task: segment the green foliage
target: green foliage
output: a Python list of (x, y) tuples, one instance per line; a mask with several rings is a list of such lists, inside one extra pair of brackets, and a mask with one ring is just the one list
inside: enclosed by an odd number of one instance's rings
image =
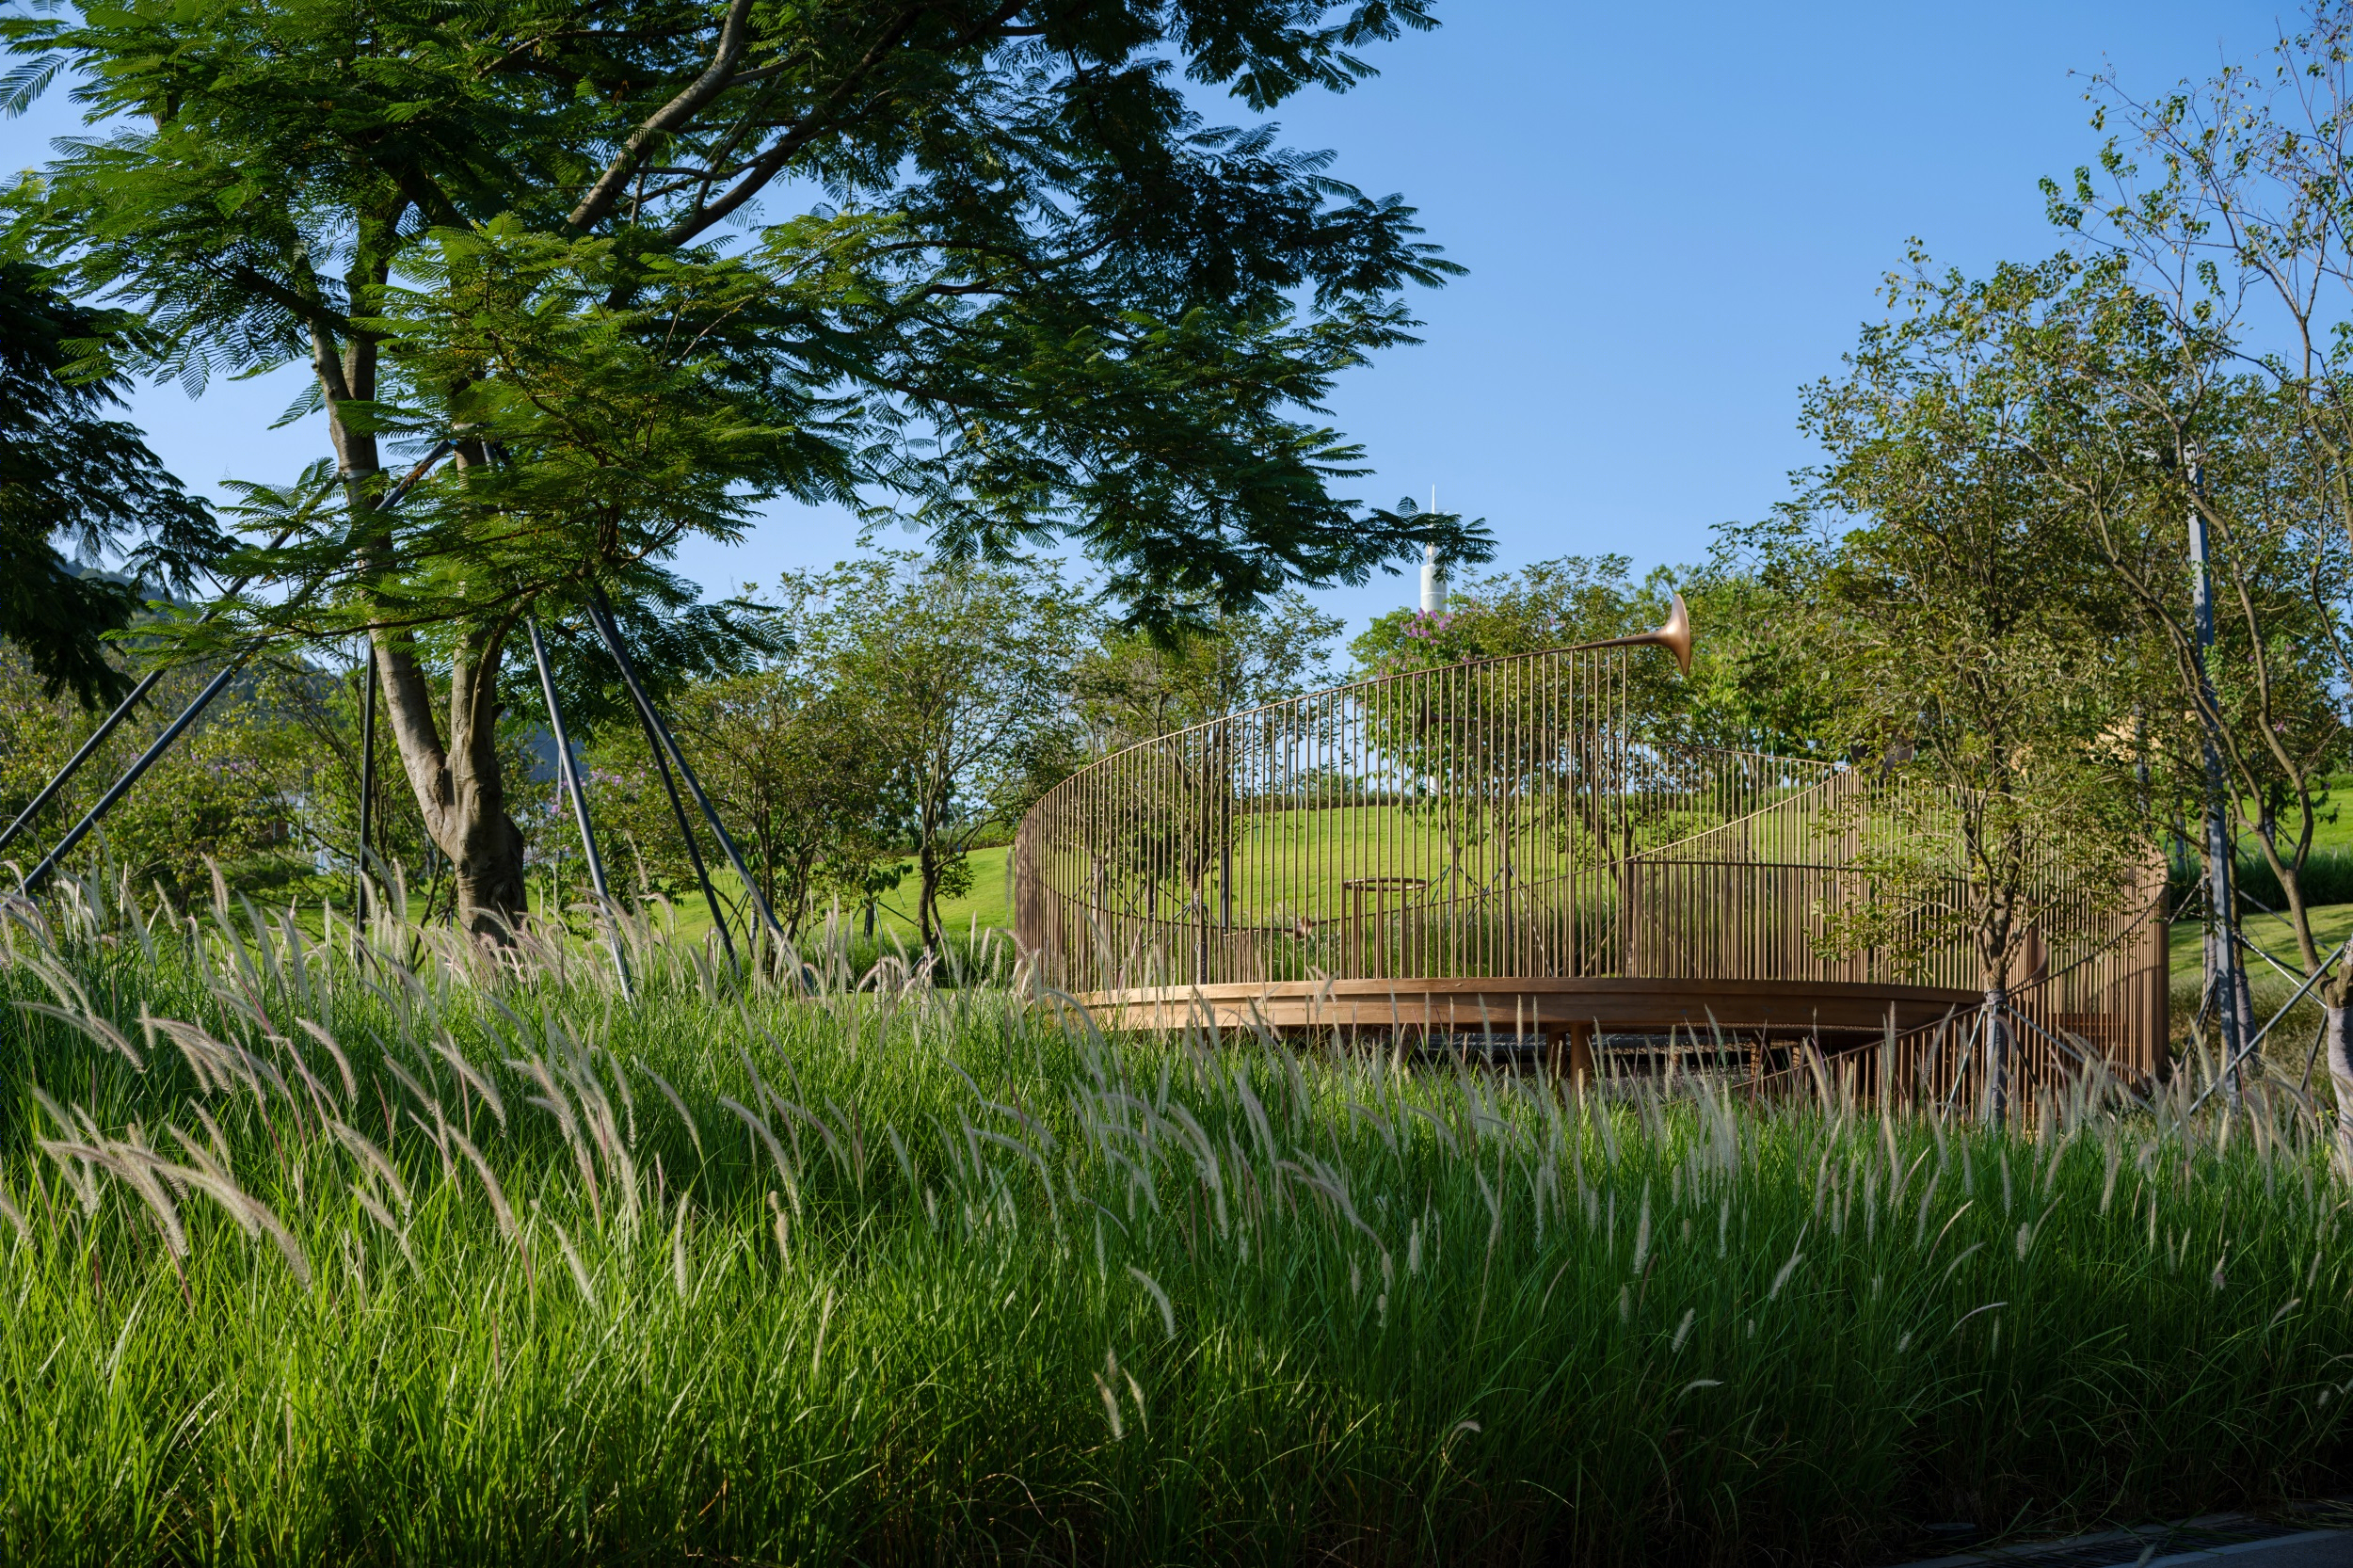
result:
[(1465, 660), (1498, 657), (1633, 634), (1655, 627), (1666, 617), (1668, 597), (1663, 575), (1639, 586), (1630, 580), (1630, 557), (1612, 553), (1597, 557), (1565, 556), (1510, 573), (1467, 576), (1449, 585), (1447, 610), (1433, 616), (1418, 610), (1399, 610), (1381, 616), (1352, 646), (1361, 673), (1368, 676), (1430, 668)]
[[(11, 198), (16, 243), (66, 264), (77, 287), (138, 304), (159, 334), (143, 365), (188, 381), (308, 361), (328, 423), (345, 506), (238, 559), (259, 586), (210, 632), (371, 633), (405, 770), (434, 843), (456, 867), (460, 917), (492, 940), (522, 904), (521, 850), (493, 744), (504, 657), (525, 615), (566, 617), (596, 594), (667, 605), (684, 591), (664, 562), (689, 533), (731, 538), (763, 500), (832, 501), (924, 528), (948, 561), (1006, 563), (1046, 540), (1075, 538), (1139, 624), (1164, 631), (1305, 582), (1355, 581), (1429, 541), (1473, 559), (1486, 545), (1456, 520), (1362, 510), (1333, 487), (1363, 472), (1361, 452), (1321, 421), (1336, 376), (1411, 336), (1401, 292), (1452, 274), (1398, 198), (1372, 200), (1324, 173), (1331, 156), (1280, 149), (1272, 125), (1211, 126), (1170, 77), (1230, 88), (1257, 115), (1307, 85), (1343, 90), (1371, 69), (1353, 51), (1433, 24), (1425, 1), (1187, 0), (1080, 7), (1041, 22), (1020, 7), (680, 7), (672, 0), (626, 0), (585, 30), (533, 0), (376, 16), (312, 5), (133, 4), (0, 18), (22, 99), (71, 68), (104, 137), (79, 141)], [(388, 516), (386, 443), (451, 440), (454, 461)], [(779, 191), (826, 197), (728, 237)], [(447, 671), (447, 703), (429, 701), (427, 674)]]
[(1293, 590), (1254, 609), (1216, 616), (1206, 624), (1160, 638), (1113, 628), (1080, 661), (1072, 678), (1072, 701), (1097, 754), (1290, 696), (1331, 681), (1328, 648), (1344, 625)]
[[(295, 600), (256, 599), (246, 618), (318, 638), (377, 626), (488, 625), (526, 605), (551, 616), (577, 607), (591, 582), (625, 603), (676, 615), (693, 605), (695, 588), (660, 565), (686, 536), (739, 541), (760, 504), (784, 494), (804, 502), (852, 500), (851, 476), (824, 438), (830, 423), (818, 399), (760, 383), (742, 361), (747, 343), (785, 294), (779, 278), (739, 261), (696, 253), (652, 260), (623, 288), (609, 240), (553, 240), (502, 219), (476, 232), (443, 231), (404, 259), (418, 281), (387, 284), (368, 323), (382, 360), (376, 399), (348, 401), (338, 415), (345, 427), (424, 446), (441, 432), (461, 428), (483, 459), (443, 465), (411, 489), (393, 513), (311, 509), (292, 539), (244, 552), (240, 563), (267, 581), (306, 584)], [(713, 628), (759, 648), (758, 630), (738, 617)]]
[(1784, 537), (1785, 529), (1725, 526), (1707, 558), (1697, 566), (1655, 568), (1637, 583), (1626, 555), (1564, 556), (1505, 573), (1469, 574), (1449, 586), (1447, 610), (1433, 616), (1410, 608), (1381, 616), (1351, 645), (1359, 679), (1625, 636), (1655, 629), (1668, 618), (1673, 593), (1683, 594), (1696, 627), (1692, 670), (1685, 677), (1661, 659), (1641, 659), (1631, 669), (1630, 703), (1654, 737), (1800, 757), (1825, 749), (1839, 692), (1815, 651), (1823, 632), (1814, 602), (1820, 564), (1760, 543)]
[[(1429, 538), (1475, 555), (1481, 545), (1454, 520), (1356, 509), (1328, 486), (1362, 471), (1359, 452), (1311, 417), (1339, 372), (1410, 336), (1399, 291), (1452, 274), (1398, 199), (1371, 200), (1323, 173), (1330, 156), (1280, 149), (1270, 126), (1213, 127), (1168, 78), (1228, 87), (1257, 113), (1308, 85), (1341, 91), (1371, 69), (1353, 50), (1433, 24), (1425, 4), (1091, 6), (1036, 25), (1016, 10), (704, 8), (635, 0), (585, 35), (528, 4), (504, 0), (457, 23), (434, 12), (367, 18), (319, 7), (146, 6), (10, 17), (2, 27), (33, 91), (55, 66), (82, 72), (90, 113), (117, 134), (75, 145), (17, 199), (23, 242), (69, 259), (82, 286), (138, 300), (167, 335), (150, 360), (188, 377), (312, 361), (344, 469), (366, 492), (385, 429), (493, 432), (507, 466), (463, 481), (473, 521), (351, 567), (423, 576), (389, 613), (462, 616), (575, 573), (626, 584), (640, 556), (680, 524), (725, 532), (763, 493), (904, 507), (952, 553), (998, 556), (1068, 531), (1143, 621), (1169, 625), (1207, 603), (1236, 610), (1294, 580), (1353, 581)], [(770, 218), (738, 256), (706, 248), (788, 181), (825, 188), (835, 204)], [(298, 576), (312, 556), (270, 563)]]
[[(84, 706), (120, 697), (131, 681), (105, 653), (104, 637), (128, 627), (145, 600), (143, 587), (185, 589), (195, 569), (216, 555), (224, 545), (203, 503), (186, 496), (129, 424), (98, 417), (119, 399), (125, 381), (111, 356), (135, 351), (138, 341), (124, 314), (79, 307), (57, 292), (44, 273), (22, 262), (0, 259), (0, 634), (24, 652), (52, 696), (70, 686)], [(96, 565), (107, 552), (125, 551), (122, 577), (74, 571), (55, 547), (60, 537)]]
[[(894, 791), (899, 760), (872, 713), (800, 661), (786, 659), (747, 674), (682, 685), (672, 698), (668, 719), (760, 885), (760, 895), (790, 935), (797, 935), (824, 895), (848, 893), (854, 908), (890, 889), (904, 868)], [(619, 893), (630, 889), (632, 862), (662, 874), (662, 891), (674, 896), (692, 888), (684, 845), (640, 729), (614, 726), (598, 741), (590, 795)]]
[[(262, 692), (268, 676), (248, 676), (232, 688), (106, 820), (78, 862), (129, 877), (142, 888), (160, 883), (178, 901), (204, 895), (210, 885), (209, 858), (242, 878), (274, 882), (285, 876), (290, 861), (306, 869), (311, 848), (295, 827), (296, 804), (309, 766)], [(29, 657), (0, 651), (0, 823), (11, 822), (94, 728), (94, 717), (51, 690)], [(168, 672), (143, 711), (122, 726), (9, 850), (27, 867), (81, 814), (215, 672), (199, 664)]]
[(1844, 750), (1885, 775), (1930, 786), (1873, 796), (1864, 831), (1874, 896), (1833, 914), (1836, 940), (1853, 947), (1931, 941), (1964, 933), (1974, 940), (1986, 990), (1999, 990), (2032, 929), (2051, 939), (2129, 896), (2153, 837), (2135, 806), (2132, 713), (2142, 694), (2132, 654), (2130, 610), (2095, 559), (2081, 513), (2046, 484), (2027, 440), (2040, 410), (2032, 387), (2016, 376), (1999, 329), (2005, 310), (2039, 286), (2035, 273), (2008, 267), (1986, 284), (1923, 279), (1898, 294), (1909, 313), (1865, 329), (1843, 378), (1809, 390), (1804, 423), (1829, 454), (1797, 516), (1831, 540), (1818, 551), (1798, 535), (1785, 541), (1817, 563), (1831, 625), (1821, 651), (1848, 690), (1835, 720)]
[(919, 879), (918, 924), (927, 946), (938, 938), (937, 903), (964, 856), (985, 831), (1009, 827), (1072, 760), (1067, 696), (1073, 668), (1095, 619), (1055, 564), (1028, 561), (967, 566), (925, 560), (912, 552), (888, 552), (838, 566), (825, 575), (787, 579), (800, 644), (844, 700), (864, 713), (891, 770), (890, 802), (901, 817)]

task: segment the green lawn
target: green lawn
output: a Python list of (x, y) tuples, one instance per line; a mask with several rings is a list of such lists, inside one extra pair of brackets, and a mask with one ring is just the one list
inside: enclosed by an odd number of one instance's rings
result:
[[(1010, 845), (974, 849), (969, 856), (975, 877), (969, 893), (942, 901), (940, 914), (948, 932), (960, 936), (977, 925), (984, 930), (1011, 931), (1012, 908), (1009, 868)], [(878, 910), (877, 937), (887, 944), (891, 936), (911, 948), (919, 938), (916, 916), (918, 884), (911, 872), (896, 892), (883, 900)], [(710, 931), (712, 924), (708, 908), (697, 892), (686, 891), (674, 900), (679, 934), (696, 937)], [(723, 893), (734, 885), (732, 875), (717, 880)], [(843, 911), (844, 924), (856, 925), (856, 911)], [(812, 916), (812, 925), (823, 927), (824, 911)], [(535, 885), (535, 899), (543, 892), (543, 885)]]
[[(2177, 1045), (2186, 1040), (2200, 1003), (2202, 972), (2201, 926), (2195, 920), (2173, 923), (2169, 931), (2169, 966), (2173, 1032)], [(2319, 1006), (2307, 995), (2273, 1030), (2261, 1048), (2265, 1062), (2296, 1080), (2304, 1076), (2319, 1020)], [(2242, 929), (2248, 939), (2293, 972), (2302, 968), (2288, 921), (2283, 917), (2257, 915), (2245, 919)], [(2259, 1022), (2268, 1020), (2295, 993), (2299, 984), (2259, 959), (2249, 959), (2249, 987)], [(2311, 912), (2314, 938), (2325, 960), (2353, 931), (2353, 904), (2318, 906)]]
[[(2331, 779), (2329, 792), (2317, 807), (2313, 841), (2314, 850), (2353, 852), (2353, 776), (2340, 776)], [(2255, 812), (2255, 804), (2250, 798), (2240, 802), (2243, 820), (2251, 820)], [(2242, 836), (2243, 853), (2253, 853), (2253, 835)], [(2295, 825), (2292, 816), (2284, 825), (2292, 832)]]

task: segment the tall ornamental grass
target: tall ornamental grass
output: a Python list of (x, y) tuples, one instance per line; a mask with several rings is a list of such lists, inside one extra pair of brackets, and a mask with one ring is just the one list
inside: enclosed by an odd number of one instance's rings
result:
[(753, 984), (638, 926), (630, 995), (578, 946), (531, 937), (490, 956), (386, 919), (365, 932), (229, 907), (177, 920), (85, 886), (0, 919), (8, 1039), (0, 1155), (0, 1556), (12, 1562), (1214, 1561), (1849, 1562), (1903, 1549), (1929, 1521), (2020, 1532), (2342, 1486), (2353, 1318), (2343, 1215), (2306, 1109), (2281, 1093), (2188, 1113), (2185, 1088), (2148, 1108), (2088, 1082), (2013, 1137), (1822, 1095), (1754, 1107), (1709, 1079), (1576, 1087), (1231, 1036), (1107, 1037), (1017, 971), (942, 984), (921, 966), (772, 953)]

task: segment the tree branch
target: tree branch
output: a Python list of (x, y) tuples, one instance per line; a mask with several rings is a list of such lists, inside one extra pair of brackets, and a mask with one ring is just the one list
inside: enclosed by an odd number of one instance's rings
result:
[(685, 122), (729, 86), (734, 67), (747, 42), (752, 0), (731, 0), (710, 64), (696, 79), (641, 124), (567, 219), (573, 230), (586, 231), (608, 216), (622, 195), (648, 150)]

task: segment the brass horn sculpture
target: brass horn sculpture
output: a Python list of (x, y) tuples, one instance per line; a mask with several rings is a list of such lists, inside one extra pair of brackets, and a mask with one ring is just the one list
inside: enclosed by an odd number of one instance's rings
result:
[(1675, 660), (1682, 674), (1689, 674), (1693, 634), (1688, 608), (1679, 592), (1672, 595), (1671, 612), (1666, 621), (1658, 628), (1651, 632), (1576, 646), (1580, 648), (1598, 648), (1615, 647), (1657, 646), (1667, 649)]

